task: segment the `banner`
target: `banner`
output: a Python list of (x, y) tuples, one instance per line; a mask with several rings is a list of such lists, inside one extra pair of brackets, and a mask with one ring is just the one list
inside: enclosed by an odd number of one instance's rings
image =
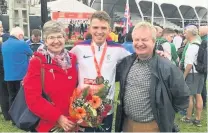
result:
[(92, 14), (93, 13), (86, 13), (70, 12), (52, 12), (51, 14), (51, 18), (52, 20), (61, 21), (63, 23), (68, 23), (75, 20), (80, 20), (84, 21), (89, 20)]

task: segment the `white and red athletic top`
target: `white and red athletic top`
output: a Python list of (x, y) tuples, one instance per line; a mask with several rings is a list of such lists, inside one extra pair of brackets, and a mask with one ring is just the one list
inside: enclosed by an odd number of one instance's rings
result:
[[(94, 45), (95, 51), (95, 56), (99, 64), (102, 55), (105, 44), (105, 42), (102, 46), (98, 46), (93, 42), (91, 40), (87, 40), (78, 44), (74, 47), (72, 48), (71, 52), (76, 55), (78, 64), (78, 81), (79, 83), (78, 88), (83, 88), (87, 86), (90, 86), (93, 90), (93, 88), (96, 89), (97, 84), (96, 86), (95, 80), (98, 75), (96, 69), (94, 62), (94, 55), (91, 48), (91, 45)], [(113, 99), (114, 99), (115, 91), (115, 83), (116, 67), (119, 62), (125, 57), (129, 55), (130, 55), (130, 53), (122, 47), (122, 46), (111, 41), (107, 41), (107, 50), (105, 55), (104, 58), (101, 70), (101, 74), (104, 78), (104, 79), (109, 81), (109, 85), (111, 85), (111, 88), (108, 95), (108, 98)]]

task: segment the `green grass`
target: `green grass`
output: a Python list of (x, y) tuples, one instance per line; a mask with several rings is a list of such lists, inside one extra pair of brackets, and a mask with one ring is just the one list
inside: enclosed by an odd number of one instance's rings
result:
[(5, 121), (2, 115), (0, 115), (0, 132), (23, 132), (23, 131), (14, 126), (13, 126), (11, 121)]
[[(204, 109), (202, 115), (202, 127), (197, 127), (193, 125), (184, 123), (183, 124), (180, 120), (181, 117), (178, 113), (176, 116), (175, 122), (179, 125), (181, 132), (206, 132), (208, 131), (207, 128), (207, 109)], [(0, 132), (22, 132), (24, 131), (20, 130), (14, 126), (12, 125), (11, 121), (6, 121), (4, 120), (2, 115), (0, 115)], [(117, 99), (119, 90), (119, 86), (117, 82), (116, 85), (116, 94), (115, 99)], [(113, 125), (115, 125), (115, 117), (114, 117)], [(115, 107), (115, 111), (116, 111), (116, 105), (113, 107)], [(114, 127), (112, 130), (113, 131), (115, 131)], [(114, 116), (115, 116), (115, 112), (114, 114)]]

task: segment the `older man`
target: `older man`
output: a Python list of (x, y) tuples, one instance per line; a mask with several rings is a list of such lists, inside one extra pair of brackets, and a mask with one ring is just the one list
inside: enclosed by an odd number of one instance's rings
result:
[(121, 62), (118, 67), (117, 72), (120, 82), (120, 91), (119, 96), (120, 104), (118, 105), (116, 117), (116, 126), (115, 128), (117, 132), (172, 132), (173, 127), (174, 123), (175, 113), (180, 110), (188, 108), (189, 98), (189, 90), (186, 84), (181, 71), (167, 59), (166, 59), (155, 54), (154, 50), (156, 37), (156, 31), (154, 27), (150, 24), (146, 22), (141, 22), (136, 25), (132, 33), (133, 42), (135, 53), (125, 58)]
[[(200, 44), (201, 46), (201, 39), (199, 39), (199, 36), (197, 27), (193, 25), (189, 25), (191, 26), (186, 27), (185, 32), (185, 36), (189, 43), (188, 42), (188, 47), (185, 53), (184, 67), (185, 69), (184, 73), (184, 77), (188, 86), (191, 91), (190, 99), (189, 103), (189, 107), (187, 110), (187, 116), (181, 120), (187, 123), (192, 123), (197, 126), (201, 126), (200, 122), (201, 118), (201, 115), (203, 107), (203, 103), (201, 93), (203, 89), (204, 81), (204, 75), (197, 72), (194, 64), (197, 64), (197, 59), (199, 47)], [(192, 118), (192, 113), (194, 102), (193, 97), (194, 99), (194, 95), (196, 99), (196, 115), (195, 120), (192, 121), (191, 116)]]
[(13, 102), (20, 87), (20, 82), (26, 74), (29, 61), (29, 55), (30, 57), (33, 53), (29, 46), (24, 41), (20, 41), (24, 39), (24, 33), (22, 29), (18, 27), (16, 27), (11, 30), (11, 35), (8, 40), (3, 43), (2, 46), (3, 63), (4, 71), (4, 80), (7, 81), (7, 87), (9, 94), (9, 103), (10, 107), (12, 103)]

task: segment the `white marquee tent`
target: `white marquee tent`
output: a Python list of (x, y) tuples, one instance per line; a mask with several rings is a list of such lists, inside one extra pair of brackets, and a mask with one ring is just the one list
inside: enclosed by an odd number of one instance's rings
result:
[[(96, 11), (96, 10), (76, 0), (59, 0), (50, 2), (47, 3), (48, 9), (50, 9), (50, 11), (54, 11), (67, 12), (76, 12), (81, 13), (85, 12), (88, 13), (92, 13)], [(41, 14), (41, 10), (40, 9), (41, 5), (35, 5), (35, 7), (31, 7), (30, 9), (32, 13), (36, 15), (40, 15)]]
[(55, 11), (70, 12), (83, 12), (92, 13), (96, 11), (96, 10), (76, 0), (56, 0), (58, 1), (48, 2), (48, 8), (49, 6), (50, 10)]

